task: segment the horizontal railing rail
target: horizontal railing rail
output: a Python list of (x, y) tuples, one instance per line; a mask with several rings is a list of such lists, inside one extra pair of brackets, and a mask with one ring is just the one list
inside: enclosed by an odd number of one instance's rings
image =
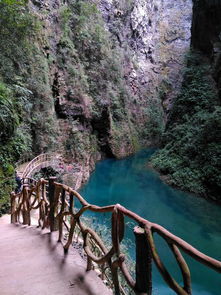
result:
[[(120, 205), (119, 204), (101, 207), (90, 204), (76, 191), (66, 185), (55, 182), (56, 178), (50, 178), (49, 182), (43, 179), (32, 185), (26, 181), (20, 194), (11, 193), (11, 222), (14, 223), (18, 222), (31, 225), (31, 210), (38, 210), (38, 220), (39, 226), (43, 228), (49, 227), (52, 232), (58, 230), (58, 241), (63, 243), (64, 251), (67, 252), (74, 239), (81, 233), (83, 248), (87, 257), (87, 270), (90, 270), (98, 266), (100, 270), (100, 277), (107, 280), (111, 287), (115, 290), (115, 294), (128, 294), (121, 282), (120, 277), (121, 272), (127, 284), (136, 294), (152, 294), (152, 263), (153, 261), (164, 280), (170, 288), (178, 294), (185, 295), (192, 294), (190, 270), (180, 250), (181, 250), (194, 259), (221, 274), (221, 262), (204, 254), (180, 238), (176, 236), (158, 224), (149, 221)], [(85, 225), (83, 216), (86, 211), (100, 213), (111, 212), (111, 246), (109, 250), (108, 249), (100, 236), (91, 228)], [(134, 279), (126, 267), (126, 255), (122, 253), (121, 246), (124, 236), (125, 223), (124, 220), (126, 216), (137, 223), (134, 230), (136, 249), (136, 264), (135, 277)], [(165, 240), (174, 256), (180, 269), (183, 280), (182, 286), (177, 282), (169, 272), (158, 254), (154, 239), (154, 234), (157, 234)], [(82, 208), (76, 208), (75, 204), (77, 199), (80, 203)], [(62, 239), (65, 233), (66, 241)]]

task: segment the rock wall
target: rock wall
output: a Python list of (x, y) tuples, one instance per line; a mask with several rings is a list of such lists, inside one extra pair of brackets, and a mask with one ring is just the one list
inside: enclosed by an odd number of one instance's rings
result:
[(219, 95), (221, 98), (221, 82), (220, 78), (221, 68), (221, 2), (218, 0), (200, 0), (198, 1), (194, 0), (193, 13), (192, 36), (191, 42), (194, 49), (198, 50), (209, 59), (210, 64), (213, 66), (214, 76), (219, 91)]
[[(41, 28), (34, 42), (37, 54), (34, 58), (33, 69), (39, 68), (32, 75), (38, 75), (43, 77), (41, 82), (46, 84), (43, 92), (39, 87), (34, 92), (36, 101), (34, 111), (37, 114), (41, 113), (50, 119), (50, 124), (42, 119), (41, 122), (44, 126), (40, 128), (33, 127), (34, 149), (38, 152), (53, 150), (63, 153), (65, 161), (78, 163), (81, 168), (83, 181), (87, 179), (97, 160), (103, 157), (123, 157), (134, 152), (142, 146), (157, 144), (166, 118), (174, 97), (179, 89), (182, 79), (182, 71), (185, 61), (185, 53), (189, 50), (192, 9), (192, 0), (178, 0), (174, 2), (167, 0), (140, 0), (134, 1), (118, 0), (85, 1), (31, 0), (29, 6), (31, 11), (41, 23)], [(49, 124), (52, 134), (45, 134)], [(37, 102), (41, 96), (42, 103)]]
[(146, 98), (146, 96), (155, 98), (159, 96), (162, 99), (165, 112), (169, 108), (173, 98), (176, 94), (182, 80), (182, 71), (186, 53), (189, 49), (191, 34), (192, 8), (192, 0), (186, 0), (171, 1), (167, 0), (151, 0), (147, 1), (143, 0), (133, 1), (119, 0), (121, 1), (103, 0), (100, 3), (100, 8), (108, 28), (114, 38), (117, 44), (125, 53), (125, 60), (127, 60), (128, 51), (131, 56), (126, 68), (126, 77), (134, 93)]
[(221, 61), (221, 2), (217, 0), (193, 0), (193, 11), (192, 34), (191, 39), (192, 49), (188, 57), (184, 76), (182, 86), (178, 95), (174, 100), (163, 136), (161, 149), (152, 158), (152, 165), (163, 175), (166, 182), (183, 190), (189, 191), (204, 197), (220, 202), (221, 183), (220, 178), (220, 166), (221, 118), (220, 93), (221, 81), (220, 77)]

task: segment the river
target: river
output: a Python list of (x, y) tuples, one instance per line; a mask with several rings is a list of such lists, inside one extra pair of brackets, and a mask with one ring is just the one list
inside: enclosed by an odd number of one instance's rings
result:
[[(174, 234), (185, 240), (199, 250), (212, 257), (221, 260), (221, 212), (220, 207), (201, 198), (173, 189), (161, 181), (158, 175), (153, 171), (147, 167), (148, 160), (155, 151), (149, 148), (123, 160), (108, 159), (98, 163), (88, 182), (80, 191), (82, 195), (89, 203), (101, 206), (119, 203), (129, 209), (152, 222), (157, 223), (163, 226)], [(191, 271), (193, 288), (193, 294), (200, 295), (221, 295), (221, 275), (190, 258), (184, 255)], [(156, 238), (157, 249), (164, 263), (173, 276), (180, 282), (181, 278), (179, 269), (166, 244), (161, 238)], [(164, 295), (175, 294), (164, 283), (155, 267), (153, 268), (153, 295)], [(126, 237), (124, 243), (128, 245), (128, 250), (132, 258), (134, 258), (134, 249), (133, 224), (127, 221)], [(103, 215), (99, 220), (99, 224), (104, 223), (108, 224), (107, 216)]]

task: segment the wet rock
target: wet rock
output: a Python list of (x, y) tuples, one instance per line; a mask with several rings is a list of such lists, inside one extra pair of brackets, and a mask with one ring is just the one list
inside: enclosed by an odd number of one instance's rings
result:
[(193, 47), (209, 58), (211, 64), (214, 70), (214, 77), (216, 81), (219, 92), (220, 99), (221, 101), (221, 80), (220, 76), (221, 72), (221, 5), (220, 1), (216, 0), (197, 0), (199, 1), (194, 0), (193, 13), (192, 35), (191, 42)]

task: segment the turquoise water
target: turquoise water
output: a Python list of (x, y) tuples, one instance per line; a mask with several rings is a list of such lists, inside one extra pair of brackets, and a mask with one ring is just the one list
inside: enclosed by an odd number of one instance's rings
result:
[[(200, 198), (173, 189), (163, 183), (157, 174), (147, 167), (147, 161), (155, 150), (148, 150), (139, 152), (135, 155), (122, 160), (107, 159), (98, 163), (94, 172), (91, 176), (87, 184), (82, 188), (81, 193), (87, 200), (90, 203), (102, 206), (118, 203), (135, 212), (141, 216), (151, 221), (161, 225), (176, 235), (182, 238), (204, 253), (217, 259), (221, 260), (221, 208)], [(193, 294), (208, 295), (221, 295), (221, 275), (184, 255), (187, 260), (192, 276)], [(155, 239), (158, 251), (164, 263), (173, 276), (180, 282), (181, 278), (179, 270), (165, 242), (160, 238)], [(175, 294), (164, 283), (155, 267), (153, 271), (154, 290), (154, 294), (164, 295)], [(129, 246), (129, 252), (132, 258), (134, 257), (134, 251), (133, 224), (127, 221), (126, 237), (124, 243)], [(99, 220), (100, 223), (108, 223), (107, 218), (109, 217), (104, 215)]]

